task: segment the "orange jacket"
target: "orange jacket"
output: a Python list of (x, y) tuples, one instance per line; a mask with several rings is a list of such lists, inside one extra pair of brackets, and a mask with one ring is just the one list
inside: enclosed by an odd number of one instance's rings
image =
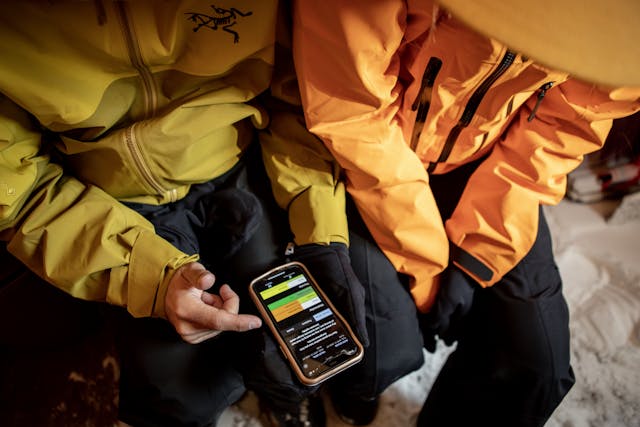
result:
[[(437, 294), (439, 273), (452, 261), (485, 286), (491, 286), (523, 258), (536, 237), (539, 205), (558, 203), (565, 193), (566, 174), (580, 164), (584, 154), (601, 148), (614, 118), (630, 114), (639, 109), (640, 91), (636, 89), (605, 90), (570, 78), (567, 74), (548, 69), (490, 39), (471, 31), (430, 1), (376, 1), (302, 0), (294, 3), (294, 57), (309, 130), (321, 137), (346, 172), (348, 188), (371, 232), (398, 271), (412, 275), (412, 294), (419, 308), (427, 312)], [(429, 173), (439, 174), (485, 156), (485, 160), (472, 176), (452, 217), (444, 225), (429, 187)], [(449, 257), (449, 242), (454, 246), (456, 256)]]

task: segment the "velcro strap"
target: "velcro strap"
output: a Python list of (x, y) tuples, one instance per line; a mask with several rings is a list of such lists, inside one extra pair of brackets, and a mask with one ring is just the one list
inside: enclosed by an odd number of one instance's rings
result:
[(487, 266), (465, 250), (455, 245), (451, 245), (450, 252), (452, 260), (456, 262), (461, 267), (478, 278), (484, 281), (489, 281), (493, 278), (493, 273)]

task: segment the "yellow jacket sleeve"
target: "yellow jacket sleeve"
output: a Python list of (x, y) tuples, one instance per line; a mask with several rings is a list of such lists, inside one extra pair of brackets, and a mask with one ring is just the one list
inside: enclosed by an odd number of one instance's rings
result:
[(348, 232), (345, 208), (345, 191), (338, 166), (331, 155), (317, 138), (308, 132), (300, 115), (290, 112), (274, 112), (269, 129), (260, 135), (264, 163), (272, 184), (273, 193), (280, 207), (287, 211), (291, 230), (296, 244), (300, 245), (310, 243), (327, 244), (331, 242), (339, 242), (348, 244)]
[(192, 259), (156, 235), (152, 225), (138, 214), (129, 209), (95, 186), (88, 186), (73, 178), (64, 174), (61, 166), (51, 161), (40, 133), (29, 115), (8, 99), (0, 96), (0, 239), (7, 242), (7, 250), (41, 277), (76, 297), (126, 306), (129, 312), (135, 316), (164, 316), (164, 298), (167, 284), (175, 269)]
[[(273, 193), (279, 206), (287, 211), (290, 228), (296, 244), (300, 245), (312, 243), (325, 244), (332, 242), (349, 243), (347, 221), (345, 207), (345, 193), (344, 178), (341, 168), (319, 138), (308, 130), (304, 121), (299, 91), (292, 57), (289, 27), (282, 19), (277, 39), (275, 68), (270, 91), (262, 98), (269, 110), (270, 120), (269, 126), (259, 134), (265, 167), (271, 182)], [(281, 19), (290, 12), (281, 10)]]

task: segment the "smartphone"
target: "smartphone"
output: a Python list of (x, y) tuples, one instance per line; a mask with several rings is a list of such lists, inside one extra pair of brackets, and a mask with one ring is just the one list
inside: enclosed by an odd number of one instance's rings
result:
[(334, 307), (303, 264), (296, 262), (291, 262), (275, 268), (258, 277), (251, 282), (249, 288), (250, 295), (273, 334), (295, 373), (302, 383), (308, 385), (316, 385), (360, 361), (363, 356), (363, 347), (347, 323)]

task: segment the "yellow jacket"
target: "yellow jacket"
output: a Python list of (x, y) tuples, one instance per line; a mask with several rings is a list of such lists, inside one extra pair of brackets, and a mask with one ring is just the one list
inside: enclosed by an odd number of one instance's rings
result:
[[(605, 90), (570, 78), (564, 73), (554, 71), (468, 29), (430, 1), (302, 0), (295, 2), (293, 22), (294, 57), (308, 128), (322, 139), (346, 172), (348, 190), (353, 196), (373, 236), (398, 270), (413, 276), (412, 294), (421, 311), (429, 310), (438, 288), (438, 275), (451, 260), (485, 287), (493, 285), (527, 254), (536, 236), (539, 204), (555, 204), (564, 196), (567, 173), (580, 163), (584, 154), (601, 148), (614, 118), (630, 114), (638, 109), (640, 93), (637, 89)], [(451, 218), (443, 224), (429, 187), (429, 175), (444, 173), (470, 161), (485, 158), (470, 180)], [(456, 252), (449, 253), (449, 242)]]
[[(277, 1), (218, 1), (213, 7), (209, 1), (156, 2), (135, 0), (130, 2), (38, 1), (0, 3), (0, 240), (6, 242), (8, 250), (37, 274), (74, 296), (125, 306), (135, 316), (164, 316), (164, 297), (169, 279), (177, 268), (198, 256), (182, 253), (155, 234), (152, 224), (123, 205), (121, 201), (161, 204), (181, 199), (193, 184), (204, 182), (223, 174), (236, 163), (256, 131), (267, 124), (267, 116), (256, 97), (270, 87), (272, 79), (277, 21)], [(319, 192), (332, 197), (338, 181), (323, 171), (318, 176), (330, 176), (322, 182), (332, 190)], [(302, 178), (299, 193), (304, 193), (314, 175)], [(331, 223), (343, 223), (341, 235), (346, 235), (344, 218)], [(305, 224), (294, 229), (308, 230)], [(297, 206), (306, 203), (301, 196)]]

